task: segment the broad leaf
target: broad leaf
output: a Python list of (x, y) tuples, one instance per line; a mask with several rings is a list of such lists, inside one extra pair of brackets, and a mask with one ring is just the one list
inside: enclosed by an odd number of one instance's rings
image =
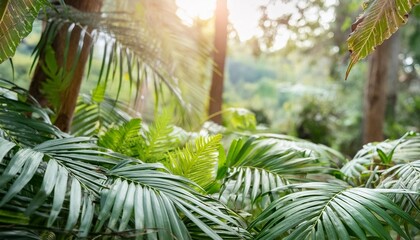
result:
[(376, 46), (380, 45), (394, 33), (398, 30), (399, 27), (407, 22), (408, 15), (414, 5), (419, 4), (420, 0), (372, 0), (367, 3), (366, 9), (363, 15), (359, 17), (357, 21), (352, 25), (353, 30), (347, 41), (349, 50), (351, 54), (351, 59), (346, 74), (346, 78), (347, 78), (351, 69), (355, 63), (364, 58), (374, 50)]
[(32, 26), (33, 22), (37, 16), (42, 6), (48, 4), (48, 0), (3, 0), (0, 4), (0, 63), (13, 56), (15, 52), (17, 47), (23, 38), (27, 36), (32, 30)]

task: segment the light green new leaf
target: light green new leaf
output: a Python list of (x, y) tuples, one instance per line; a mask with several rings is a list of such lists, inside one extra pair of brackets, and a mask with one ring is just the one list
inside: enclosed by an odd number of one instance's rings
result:
[(0, 4), (0, 63), (13, 56), (15, 52), (17, 47), (23, 38), (27, 36), (32, 30), (32, 26), (33, 22), (37, 16), (42, 6), (48, 4), (48, 0), (3, 0)]
[(351, 59), (346, 72), (346, 78), (347, 78), (351, 69), (355, 63), (364, 58), (374, 50), (376, 46), (380, 45), (394, 33), (398, 30), (398, 28), (407, 22), (408, 15), (414, 5), (419, 4), (420, 0), (373, 0), (368, 5), (363, 15), (353, 24), (354, 28), (347, 41), (349, 50), (351, 54)]
[(196, 138), (194, 142), (187, 143), (183, 149), (179, 149), (173, 152), (168, 153), (169, 162), (167, 162), (166, 167), (173, 173), (187, 178), (195, 182), (203, 188), (207, 187), (216, 177), (216, 168), (222, 136), (220, 135), (215, 135), (213, 136)]
[(98, 141), (98, 145), (126, 155), (133, 157), (137, 155), (137, 148), (140, 142), (144, 141), (140, 134), (141, 123), (141, 119), (133, 119), (126, 123), (121, 126), (112, 128), (107, 131), (104, 135), (100, 137)]

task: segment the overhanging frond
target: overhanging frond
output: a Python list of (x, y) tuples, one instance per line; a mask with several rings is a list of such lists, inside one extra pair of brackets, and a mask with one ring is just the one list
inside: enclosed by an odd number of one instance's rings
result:
[(420, 3), (420, 0), (373, 0), (371, 1), (365, 2), (365, 11), (363, 15), (358, 18), (352, 27), (352, 32), (347, 41), (349, 50), (351, 54), (351, 59), (346, 72), (346, 78), (347, 78), (351, 69), (355, 63), (364, 58), (375, 49), (375, 47), (381, 44), (399, 29), (398, 28), (407, 22), (408, 16), (413, 6)]
[(19, 43), (25, 37), (32, 31), (32, 25), (42, 7), (48, 4), (48, 0), (5, 0), (0, 2), (0, 63), (13, 56)]
[[(58, 30), (64, 27), (68, 28), (69, 37), (73, 29), (79, 28), (83, 29), (78, 52), (83, 46), (83, 37), (93, 38), (94, 42), (100, 42), (106, 44), (99, 52), (102, 57), (97, 81), (98, 85), (111, 86), (111, 80), (118, 79), (117, 83), (113, 85), (117, 90), (117, 99), (121, 91), (124, 79), (128, 79), (129, 86), (139, 88), (146, 81), (150, 86), (154, 86), (156, 94), (161, 95), (155, 99), (163, 101), (165, 96), (162, 90), (162, 85), (175, 96), (184, 108), (189, 111), (201, 108), (200, 103), (204, 98), (197, 98), (195, 102), (191, 101), (187, 104), (180, 90), (181, 85), (189, 85), (193, 87), (195, 92), (205, 93), (200, 80), (203, 73), (208, 54), (205, 49), (198, 43), (189, 29), (183, 25), (174, 12), (166, 10), (166, 5), (161, 5), (159, 11), (163, 11), (166, 17), (162, 20), (150, 22), (149, 16), (143, 15), (147, 12), (132, 11), (135, 9), (154, 6), (159, 4), (147, 4), (143, 2), (136, 2), (136, 8), (131, 7), (129, 12), (84, 13), (70, 7), (58, 6), (56, 11), (50, 11), (47, 15), (49, 21), (35, 52), (35, 56), (39, 57), (44, 48), (49, 45)], [(86, 28), (94, 29), (91, 35), (87, 33)], [(88, 75), (92, 65), (92, 58), (89, 62)], [(187, 51), (189, 56), (187, 61), (183, 56)], [(161, 26), (150, 27), (157, 24), (163, 24)], [(195, 81), (188, 81), (195, 76)], [(91, 59), (94, 53), (91, 52)]]

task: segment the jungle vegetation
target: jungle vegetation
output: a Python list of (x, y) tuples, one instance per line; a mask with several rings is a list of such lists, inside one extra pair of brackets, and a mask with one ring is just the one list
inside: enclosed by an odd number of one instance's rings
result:
[[(398, 55), (391, 55), (398, 41), (407, 41), (402, 58), (405, 81), (418, 81), (419, 53), (415, 39), (419, 39), (419, 0), (374, 0), (363, 3), (362, 14), (351, 25), (340, 11), (355, 9), (362, 3), (339, 2), (328, 6), (321, 1), (295, 1), (302, 18), (312, 9), (334, 8), (337, 25), (319, 30), (322, 20), (302, 26), (290, 15), (273, 18), (269, 13), (273, 0), (261, 7), (260, 23), (264, 36), (234, 45), (229, 52), (229, 42), (237, 41), (227, 22), (226, 0), (217, 0), (216, 22), (199, 20), (189, 27), (178, 17), (176, 1), (168, 0), (129, 1), (83, 0), (1, 0), (0, 8), (0, 67), (11, 72), (0, 76), (0, 239), (390, 239), (417, 239), (420, 235), (420, 167), (419, 98), (405, 91), (409, 103), (399, 104), (396, 99), (389, 111), (385, 102), (389, 92), (385, 84), (396, 69), (389, 67)], [(324, 99), (325, 92), (341, 86), (332, 82), (323, 83), (331, 89), (297, 84), (285, 88), (286, 84), (273, 85), (278, 73), (276, 69), (292, 78), (300, 77), (303, 83), (315, 75), (341, 76), (349, 86)], [(297, 37), (282, 50), (275, 49), (276, 36), (285, 27)], [(291, 59), (316, 53), (319, 59), (305, 59), (291, 71), (284, 70), (292, 65)], [(348, 67), (337, 66), (344, 42), (349, 50)], [(360, 113), (345, 119), (361, 103), (364, 98), (363, 135), (360, 131)], [(337, 94), (350, 95), (345, 103), (349, 113), (333, 104)], [(31, 60), (27, 50), (32, 30), (41, 36), (33, 44)], [(236, 105), (256, 93), (263, 93), (247, 106)], [(226, 39), (208, 38), (206, 31), (213, 23), (216, 35)], [(283, 119), (278, 119), (273, 107), (281, 103)], [(339, 34), (346, 25), (351, 32), (347, 41)], [(22, 74), (17, 59), (23, 54), (26, 73)], [(327, 49), (320, 47), (326, 41), (335, 41), (335, 48)], [(218, 58), (228, 67), (226, 82)], [(356, 79), (369, 72), (365, 87)], [(241, 57), (250, 52), (261, 61)], [(369, 66), (358, 61), (370, 55)], [(281, 63), (279, 69), (268, 66), (270, 62)], [(386, 114), (393, 116), (393, 121), (385, 122)], [(206, 111), (215, 103), (219, 104), (214, 111)], [(299, 101), (294, 103), (289, 100), (297, 94)], [(220, 91), (208, 91), (216, 84)], [(262, 79), (259, 85), (252, 84), (255, 79)], [(282, 122), (289, 113), (291, 121)], [(330, 30), (338, 33), (331, 38)]]

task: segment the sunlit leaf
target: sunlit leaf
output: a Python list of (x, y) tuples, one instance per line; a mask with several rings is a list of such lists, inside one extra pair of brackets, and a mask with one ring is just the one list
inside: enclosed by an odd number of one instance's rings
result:
[(366, 3), (368, 4), (365, 11), (362, 16), (359, 17), (352, 27), (352, 32), (347, 41), (349, 50), (351, 54), (351, 59), (346, 72), (346, 79), (348, 76), (351, 69), (359, 60), (364, 58), (373, 51), (377, 46), (381, 44), (394, 33), (404, 24), (407, 22), (408, 15), (414, 5), (419, 4), (420, 0), (373, 0)]
[(32, 25), (40, 10), (44, 5), (48, 4), (48, 0), (3, 0), (0, 4), (0, 63), (13, 56), (15, 52), (17, 47), (20, 43), (22, 39), (28, 35), (32, 30)]

